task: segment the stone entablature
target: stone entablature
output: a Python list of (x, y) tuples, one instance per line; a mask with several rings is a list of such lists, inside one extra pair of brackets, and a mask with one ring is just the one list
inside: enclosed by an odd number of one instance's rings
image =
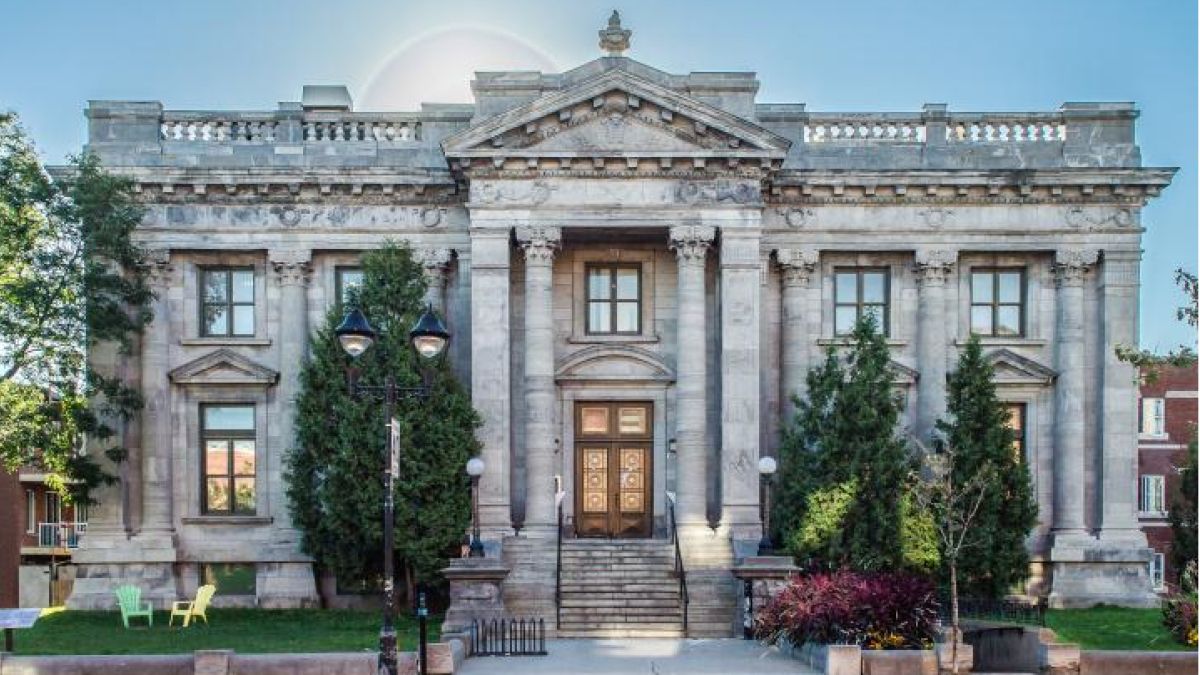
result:
[[(903, 433), (927, 434), (944, 410), (945, 379), (972, 327), (972, 275), (980, 270), (1020, 270), (1020, 334), (983, 337), (1003, 400), (1025, 405), (1025, 448), (1042, 519), (1029, 541), (1040, 574), (1032, 588), (1064, 604), (1098, 597), (1137, 603), (1141, 551), (1130, 485), (1135, 420), (1122, 408), (1136, 393), (1128, 368), (1108, 357), (1116, 343), (1134, 344), (1142, 206), (1170, 182), (1174, 170), (1141, 167), (1130, 103), (1068, 104), (1048, 113), (959, 113), (931, 103), (917, 113), (816, 113), (796, 105), (755, 104), (758, 82), (751, 73), (668, 74), (621, 56), (606, 56), (565, 73), (478, 73), (474, 105), (426, 105), (419, 113), (352, 112), (348, 93), (323, 90), (269, 112), (181, 112), (150, 102), (93, 101), (88, 109), (90, 146), (108, 167), (134, 178), (148, 213), (136, 236), (149, 249), (156, 314), (134, 359), (94, 354), (142, 383), (149, 413), (130, 430), (129, 500), (98, 508), (79, 562), (95, 567), (80, 596), (108, 600), (104, 584), (146, 565), (157, 598), (174, 581), (193, 589), (201, 564), (254, 561), (265, 604), (305, 604), (315, 592), (287, 512), (282, 459), (293, 435), (291, 416), (310, 334), (337, 305), (338, 273), (387, 240), (410, 243), (430, 283), (426, 299), (446, 316), (454, 335), (450, 356), (484, 421), (477, 434), (488, 469), (480, 480), (480, 510), (489, 556), (502, 555), (513, 571), (504, 583), (508, 608), (544, 613), (557, 489), (574, 490), (575, 403), (593, 400), (638, 402), (653, 409), (651, 504), (656, 535), (664, 529), (668, 493), (674, 497), (687, 563), (718, 609), (734, 558), (758, 543), (757, 458), (773, 451), (807, 373), (827, 348), (846, 344), (836, 329), (837, 274), (865, 269), (881, 275), (896, 392), (906, 402)], [(255, 405), (259, 501), (251, 515), (200, 514), (197, 475), (198, 405), (225, 402)], [(210, 266), (253, 271), (255, 307), (253, 335), (210, 337), (200, 335), (200, 278)], [(597, 335), (587, 329), (589, 271), (599, 264), (638, 270), (637, 332)], [(620, 25), (601, 33), (614, 53), (629, 46)]]

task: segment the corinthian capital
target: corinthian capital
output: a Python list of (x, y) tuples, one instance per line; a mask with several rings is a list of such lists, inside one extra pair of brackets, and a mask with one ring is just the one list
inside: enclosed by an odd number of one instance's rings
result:
[(1055, 253), (1054, 271), (1056, 283), (1060, 285), (1072, 286), (1081, 285), (1086, 274), (1099, 260), (1099, 249), (1080, 248), (1059, 249)]
[(308, 283), (311, 272), (311, 251), (305, 250), (274, 250), (269, 253), (270, 260), (276, 279), (281, 286), (298, 285), (302, 286)]
[(957, 251), (941, 249), (919, 249), (915, 255), (915, 267), (917, 274), (917, 279), (919, 283), (943, 284), (957, 261)]
[(676, 253), (680, 264), (703, 264), (708, 250), (716, 237), (716, 228), (712, 226), (696, 225), (672, 226), (669, 236), (669, 245)]
[(556, 250), (561, 245), (561, 228), (556, 226), (523, 226), (516, 228), (516, 238), (524, 251), (527, 263), (532, 262), (548, 263), (552, 261)]
[(777, 249), (775, 253), (776, 259), (781, 271), (784, 285), (791, 286), (800, 285), (807, 286), (819, 261), (819, 250), (809, 248), (805, 249)]

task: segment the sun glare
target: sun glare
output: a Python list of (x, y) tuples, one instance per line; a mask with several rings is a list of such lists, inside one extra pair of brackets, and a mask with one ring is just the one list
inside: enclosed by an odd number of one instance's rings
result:
[(559, 68), (552, 58), (537, 47), (516, 36), (491, 29), (474, 27), (456, 27), (437, 31), (412, 39), (403, 45), (381, 65), (368, 82), (355, 106), (358, 110), (417, 110), (422, 102), (453, 103), (468, 103), (472, 101), (470, 85), (476, 70), (539, 70), (545, 72), (557, 72)]

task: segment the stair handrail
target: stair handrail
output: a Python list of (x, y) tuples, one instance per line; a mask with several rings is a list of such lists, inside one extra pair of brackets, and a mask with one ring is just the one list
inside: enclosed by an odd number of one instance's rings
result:
[(558, 489), (555, 496), (556, 503), (557, 521), (556, 561), (555, 578), (555, 605), (556, 609), (555, 626), (556, 630), (560, 629), (561, 617), (561, 578), (562, 556), (563, 522), (563, 509), (562, 504), (567, 492)]
[(675, 510), (675, 496), (673, 492), (668, 492), (669, 521), (675, 556), (675, 573), (679, 580), (679, 586), (683, 609), (682, 623), (685, 636), (688, 629), (688, 613), (690, 599), (687, 586), (686, 573), (678, 534)]

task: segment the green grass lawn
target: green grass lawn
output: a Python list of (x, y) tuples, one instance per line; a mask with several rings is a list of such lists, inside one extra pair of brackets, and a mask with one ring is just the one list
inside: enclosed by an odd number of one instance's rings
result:
[[(15, 653), (23, 655), (111, 654), (158, 654), (185, 653), (200, 649), (232, 649), (240, 653), (370, 651), (377, 649), (381, 615), (376, 612), (336, 610), (292, 610), (208, 609), (209, 627), (201, 623), (185, 629), (167, 626), (168, 612), (155, 612), (153, 628), (124, 628), (118, 612), (59, 611), (42, 616), (32, 629), (14, 630)], [(416, 650), (418, 631), (415, 618), (403, 616), (396, 622), (401, 651)], [(429, 617), (429, 641), (436, 640), (441, 619)]]
[(1194, 649), (1176, 642), (1162, 623), (1162, 612), (1158, 609), (1135, 609), (1105, 606), (1095, 608), (1071, 610), (1051, 610), (1047, 612), (1046, 622), (1048, 627), (1055, 631), (1060, 642), (1078, 644), (1084, 649), (1111, 650), (1185, 650)]

